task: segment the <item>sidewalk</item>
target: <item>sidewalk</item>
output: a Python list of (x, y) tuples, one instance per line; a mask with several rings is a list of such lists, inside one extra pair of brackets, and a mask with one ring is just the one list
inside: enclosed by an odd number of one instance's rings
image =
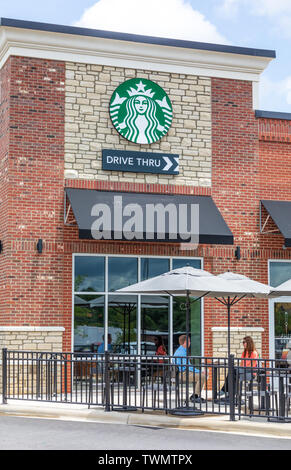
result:
[(270, 437), (291, 438), (291, 423), (271, 423), (263, 418), (243, 418), (239, 421), (231, 422), (228, 416), (222, 416), (204, 415), (200, 417), (182, 417), (167, 415), (160, 412), (149, 412), (141, 413), (140, 411), (132, 413), (124, 412), (106, 412), (101, 408), (93, 407), (89, 410), (86, 405), (76, 405), (60, 403), (30, 402), (18, 401), (9, 400), (7, 405), (0, 404), (0, 415), (17, 416), (35, 418), (44, 418), (57, 419), (71, 421), (82, 421), (113, 424), (121, 424), (184, 429), (193, 430), (216, 431), (243, 434)]

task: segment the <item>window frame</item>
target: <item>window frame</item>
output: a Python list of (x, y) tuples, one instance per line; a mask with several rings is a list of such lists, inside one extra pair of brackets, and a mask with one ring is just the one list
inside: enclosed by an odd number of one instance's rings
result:
[[(124, 255), (117, 254), (83, 253), (72, 253), (72, 326), (71, 347), (74, 352), (74, 295), (104, 295), (105, 300), (104, 311), (104, 327), (105, 349), (107, 348), (108, 326), (108, 301), (109, 295), (115, 295), (114, 290), (113, 292), (108, 290), (108, 261), (109, 257), (120, 258), (136, 258), (138, 264), (137, 271), (138, 283), (141, 279), (141, 258), (169, 259), (169, 270), (173, 269), (173, 259), (185, 259), (185, 265), (190, 260), (196, 260), (200, 261), (200, 269), (204, 269), (204, 261), (203, 257), (167, 256), (139, 255), (126, 254)], [(105, 288), (104, 292), (84, 292), (75, 291), (75, 260), (77, 256), (88, 257), (101, 257), (105, 258), (105, 269), (104, 273), (105, 277), (104, 284)], [(133, 294), (137, 296), (137, 330), (138, 354), (141, 354), (141, 296), (147, 294)], [(173, 355), (173, 300), (170, 295), (169, 312), (169, 334), (170, 338), (169, 345), (169, 354)], [(204, 356), (204, 300), (202, 297), (200, 315), (201, 319), (200, 326), (201, 355)]]

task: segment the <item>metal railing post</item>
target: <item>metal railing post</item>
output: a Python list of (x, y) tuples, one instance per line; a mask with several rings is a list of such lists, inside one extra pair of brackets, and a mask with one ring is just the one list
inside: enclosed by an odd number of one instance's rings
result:
[(3, 404), (7, 404), (7, 348), (3, 348), (2, 351), (2, 402)]
[(235, 421), (235, 382), (234, 361), (234, 355), (230, 354), (228, 360), (228, 388), (229, 394), (230, 414), (230, 419), (231, 421)]
[(110, 373), (109, 369), (110, 365), (109, 357), (110, 355), (108, 351), (105, 351), (105, 372), (104, 370), (105, 376), (105, 411), (107, 412), (111, 411), (110, 406)]

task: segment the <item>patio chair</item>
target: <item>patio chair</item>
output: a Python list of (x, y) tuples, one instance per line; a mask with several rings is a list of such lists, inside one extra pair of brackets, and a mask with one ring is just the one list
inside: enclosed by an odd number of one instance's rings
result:
[(271, 411), (275, 411), (271, 407), (271, 397), (273, 397), (272, 403), (276, 402), (275, 403), (275, 410), (278, 416), (278, 391), (271, 389), (270, 385), (266, 383), (266, 376), (262, 377), (259, 373), (254, 376), (249, 374), (242, 375), (237, 381), (236, 388), (237, 386), (236, 395), (236, 403), (238, 407), (238, 413), (240, 419), (243, 402), (243, 398), (246, 400), (246, 407), (248, 408), (250, 417), (253, 415), (255, 410), (254, 405), (254, 397), (258, 397), (259, 402), (259, 406), (257, 409), (258, 412), (264, 411), (266, 413), (266, 417), (269, 416)]
[(173, 389), (175, 394), (175, 407), (180, 406), (180, 374), (179, 369), (176, 365), (168, 363), (163, 369), (163, 373), (162, 380), (160, 380), (161, 376), (160, 375), (150, 376), (150, 380), (144, 380), (142, 384), (142, 410), (144, 413), (146, 398), (148, 393), (151, 393), (152, 405), (152, 409), (158, 409), (157, 401), (161, 396), (163, 399), (163, 407), (167, 413), (168, 404), (171, 404), (171, 396)]

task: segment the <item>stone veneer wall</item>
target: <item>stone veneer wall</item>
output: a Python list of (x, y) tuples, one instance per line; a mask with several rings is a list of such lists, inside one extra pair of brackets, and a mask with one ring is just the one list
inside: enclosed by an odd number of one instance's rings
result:
[(29, 351), (62, 352), (62, 346), (64, 327), (37, 327), (15, 326), (0, 326), (0, 349), (5, 348), (12, 350), (18, 351), (22, 350)]
[[(155, 72), (140, 70), (72, 63), (66, 63), (66, 75), (65, 92), (66, 96), (65, 117), (65, 175), (70, 178), (92, 179), (146, 183), (173, 184), (199, 186), (211, 186), (211, 79), (206, 77)], [(172, 103), (173, 109), (173, 122), (168, 134), (155, 144), (148, 145), (132, 144), (118, 134), (112, 124), (109, 113), (109, 103), (113, 92), (120, 83), (135, 77), (145, 78), (154, 81), (166, 91)], [(180, 154), (180, 174), (176, 176), (156, 175), (140, 173), (103, 171), (101, 167), (101, 152), (103, 148), (126, 150), (175, 153)]]
[[(251, 336), (254, 341), (257, 350), (262, 358), (262, 334), (264, 331), (264, 329), (259, 327), (231, 327), (231, 353), (235, 355), (235, 357), (241, 357), (243, 349), (242, 341), (245, 336)], [(212, 327), (213, 343), (213, 357), (227, 357), (227, 341), (228, 329), (225, 327)]]
[[(2, 390), (2, 349), (6, 348), (13, 351), (52, 352), (62, 352), (63, 337), (64, 327), (36, 327), (14, 326), (0, 326), (0, 390)], [(23, 363), (21, 361), (14, 363), (14, 367), (9, 368), (10, 372), (10, 378), (8, 388), (8, 395), (10, 392), (13, 396), (13, 384), (16, 380), (19, 394), (24, 393), (31, 393), (32, 382), (35, 392), (36, 388), (37, 379), (36, 375), (37, 371), (36, 363), (32, 366), (29, 357)], [(46, 384), (46, 363), (42, 364), (42, 373), (41, 384), (45, 391)], [(60, 388), (60, 371), (58, 371), (56, 385)]]

